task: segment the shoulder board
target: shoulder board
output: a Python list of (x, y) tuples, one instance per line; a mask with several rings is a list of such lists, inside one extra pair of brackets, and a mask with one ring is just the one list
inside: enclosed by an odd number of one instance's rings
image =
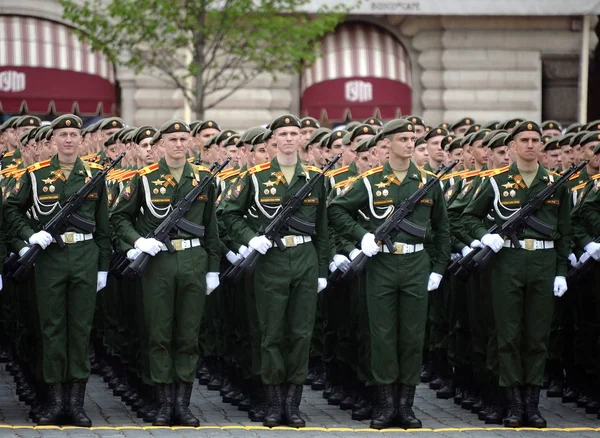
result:
[[(329, 178), (330, 177), (335, 176), (348, 170), (349, 166), (348, 164), (347, 166), (343, 166), (337, 169), (334, 169), (329, 171), (325, 173), (325, 177)], [(308, 168), (313, 166), (306, 166)]]
[(464, 171), (459, 171), (444, 175), (441, 179), (443, 181), (447, 180), (448, 179), (456, 177), (461, 176), (461, 174), (465, 171), (463, 170)]
[(592, 176), (591, 179), (594, 180), (600, 179), (600, 173), (597, 174)]
[(576, 179), (580, 177), (581, 171), (577, 172), (570, 177), (569, 176), (569, 181)]
[(15, 151), (8, 151), (4, 154), (4, 158), (8, 157), (12, 157), (14, 155)]
[(80, 157), (82, 160), (87, 161), (96, 159), (98, 156), (98, 154), (94, 153), (88, 155)]
[(239, 175), (240, 171), (240, 169), (236, 169), (224, 174), (220, 175), (221, 180), (226, 180), (232, 177)]
[(485, 176), (489, 177), (490, 176), (494, 176), (507, 172), (510, 168), (510, 166), (506, 166), (501, 168), (495, 169), (491, 169), (487, 171), (481, 172), (480, 176), (484, 177)]
[(367, 171), (358, 176), (358, 178), (362, 178), (378, 173), (382, 172), (383, 168), (383, 166), (379, 166), (379, 167), (374, 168)]
[(357, 176), (353, 176), (336, 184), (334, 186), (335, 189), (345, 187), (349, 185), (357, 179), (360, 178)]
[(225, 169), (227, 170), (223, 170), (216, 175), (220, 178), (226, 177), (232, 174), (237, 170), (235, 169)]
[(47, 160), (35, 163), (27, 168), (28, 171), (31, 172), (47, 167), (50, 165), (51, 161), (50, 159)]
[(553, 171), (547, 170), (548, 174), (556, 177), (560, 177), (561, 175), (562, 174)]
[(311, 171), (319, 173), (323, 172), (322, 171), (321, 169), (315, 166), (309, 165), (305, 165), (304, 168)]
[(421, 173), (424, 173), (428, 175), (433, 176), (434, 176), (435, 178), (436, 174), (432, 172), (427, 170), (422, 167), (422, 168), (419, 169)]
[(149, 174), (159, 169), (159, 164), (157, 163), (155, 163), (151, 165), (143, 168), (140, 170), (139, 171), (139, 175), (141, 176)]
[(209, 168), (201, 165), (197, 165), (195, 166), (198, 171), (203, 172), (201, 171), (207, 172), (211, 172)]
[(121, 182), (129, 180), (139, 172), (136, 170), (132, 170), (122, 174), (118, 177), (118, 181)]
[(248, 173), (248, 170), (245, 171), (240, 173), (239, 177), (242, 178)]
[(191, 164), (193, 164), (195, 162), (195, 158), (193, 155), (192, 157), (190, 157), (186, 160)]
[(571, 191), (574, 192), (583, 189), (588, 183), (586, 182), (581, 184), (580, 184), (571, 188)]
[(107, 179), (112, 180), (116, 180), (123, 174), (127, 172), (127, 170), (125, 169), (116, 169), (112, 168), (107, 175)]
[(11, 173), (18, 169), (18, 166), (16, 165), (10, 165), (0, 171), (0, 175), (6, 175)]
[(267, 162), (262, 164), (252, 167), (248, 171), (249, 174), (253, 174), (264, 170), (270, 169), (270, 162)]
[(460, 175), (462, 179), (466, 179), (478, 176), (482, 173), (479, 169), (475, 169), (477, 170), (466, 170), (462, 172), (461, 173)]
[(19, 169), (12, 174), (11, 176), (15, 179), (19, 179), (27, 170), (26, 168), (22, 169)]
[(91, 168), (101, 170), (105, 169), (104, 168), (102, 165), (92, 162), (88, 162), (87, 165)]

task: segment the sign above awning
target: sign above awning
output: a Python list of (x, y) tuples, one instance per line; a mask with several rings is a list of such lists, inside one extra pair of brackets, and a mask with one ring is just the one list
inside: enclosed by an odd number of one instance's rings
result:
[(401, 82), (383, 78), (375, 78), (355, 77), (330, 80), (315, 84), (305, 90), (302, 96), (302, 115), (331, 121), (358, 120), (374, 117), (385, 119), (392, 119), (411, 113), (412, 97), (412, 91), (407, 85)]
[(66, 25), (36, 18), (13, 16), (0, 16), (0, 113), (16, 113), (45, 114), (52, 111), (57, 114), (75, 112), (84, 115), (110, 115), (115, 114), (116, 91), (113, 65), (105, 57), (77, 39)]

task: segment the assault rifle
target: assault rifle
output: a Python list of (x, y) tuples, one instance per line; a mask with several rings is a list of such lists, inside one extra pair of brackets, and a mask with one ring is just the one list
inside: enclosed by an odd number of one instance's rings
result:
[[(226, 167), (231, 158), (228, 158), (220, 164), (215, 163), (209, 168), (210, 174), (204, 177), (200, 183), (195, 186), (186, 194), (184, 198), (180, 199), (169, 214), (147, 238), (153, 238), (163, 243), (171, 254), (176, 251), (169, 237), (171, 232), (178, 228), (199, 238), (204, 237), (204, 227), (187, 220), (184, 217), (191, 207), (196, 199), (209, 184), (211, 184), (216, 175)], [(145, 270), (152, 255), (142, 252), (135, 260), (131, 261), (123, 271), (123, 276), (141, 276)]]
[[(440, 180), (443, 176), (457, 165), (459, 161), (455, 161), (447, 166), (443, 165), (435, 172), (435, 176), (427, 181), (422, 187), (400, 203), (393, 212), (374, 232), (375, 241), (386, 246), (391, 253), (395, 252), (395, 246), (392, 237), (396, 235), (399, 231), (403, 231), (414, 236), (422, 238), (425, 237), (426, 229), (409, 221), (407, 218), (414, 210), (418, 204), (433, 188)], [(362, 272), (369, 258), (361, 251), (354, 259), (351, 263), (349, 268), (345, 273), (341, 274), (342, 278), (347, 280)], [(331, 281), (336, 281), (333, 277)]]
[[(100, 172), (95, 175), (75, 193), (71, 195), (59, 212), (44, 226), (44, 231), (50, 233), (61, 249), (67, 245), (60, 236), (69, 223), (87, 233), (93, 233), (95, 230), (95, 224), (83, 218), (76, 213), (86, 199), (93, 191), (98, 184), (104, 180), (109, 171), (113, 169), (124, 157), (126, 153), (123, 153), (118, 156)], [(37, 258), (43, 249), (35, 243), (23, 256), (18, 259), (11, 276), (17, 281), (23, 279), (27, 273), (33, 266)]]
[[(552, 196), (560, 186), (567, 182), (571, 176), (582, 169), (587, 165), (587, 160), (576, 166), (572, 166), (566, 171), (555, 181), (536, 194), (528, 201), (526, 205), (510, 216), (508, 220), (501, 225), (496, 224), (487, 231), (487, 234), (498, 234), (504, 238), (508, 238), (516, 249), (521, 249), (518, 237), (518, 233), (527, 226), (535, 231), (549, 237), (553, 232), (553, 227), (544, 223), (533, 215), (542, 207), (546, 200)], [(454, 275), (464, 278), (477, 269), (485, 268), (495, 253), (490, 247), (485, 246), (482, 248), (475, 248), (464, 257), (450, 265), (449, 269)]]
[[(297, 218), (294, 215), (300, 207), (305, 199), (323, 179), (326, 172), (330, 170), (339, 160), (342, 154), (340, 153), (333, 158), (322, 170), (319, 174), (312, 178), (295, 194), (289, 199), (281, 210), (265, 229), (263, 235), (273, 242), (282, 251), (287, 247), (282, 239), (284, 232), (291, 228), (307, 235), (313, 235), (315, 231), (315, 225)], [(237, 279), (245, 270), (253, 271), (260, 255), (258, 252), (253, 250), (247, 257), (227, 269), (223, 276), (224, 281), (231, 281)]]

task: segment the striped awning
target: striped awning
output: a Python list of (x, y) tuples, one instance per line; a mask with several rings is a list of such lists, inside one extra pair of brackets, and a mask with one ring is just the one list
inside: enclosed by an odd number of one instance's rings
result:
[(325, 36), (320, 47), (320, 55), (314, 64), (305, 70), (301, 76), (302, 110), (304, 114), (319, 118), (325, 112), (330, 120), (342, 118), (342, 114), (351, 114), (353, 118), (369, 117), (379, 113), (385, 118), (393, 118), (410, 112), (412, 102), (411, 83), (411, 63), (409, 55), (404, 47), (393, 35), (373, 25), (357, 23), (347, 23), (340, 26), (336, 31)]
[(115, 110), (115, 86), (114, 67), (105, 56), (92, 50), (69, 31), (69, 27), (63, 24), (37, 18), (17, 16), (0, 16), (0, 111), (15, 113), (23, 110), (32, 113), (45, 113), (52, 111), (57, 113), (76, 112), (83, 114), (113, 114)]

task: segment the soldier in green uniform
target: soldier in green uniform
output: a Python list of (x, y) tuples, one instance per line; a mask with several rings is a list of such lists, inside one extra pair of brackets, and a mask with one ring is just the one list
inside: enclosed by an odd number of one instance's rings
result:
[[(34, 272), (43, 345), (43, 380), (48, 386), (49, 405), (47, 410), (37, 422), (42, 425), (57, 424), (66, 395), (73, 425), (91, 427), (91, 422), (83, 409), (85, 389), (90, 370), (88, 347), (94, 309), (96, 292), (106, 285), (108, 265), (111, 251), (108, 221), (107, 200), (104, 184), (100, 184), (76, 214), (94, 224), (91, 228), (83, 230), (71, 225), (62, 236), (53, 236), (41, 229), (60, 209), (60, 204), (75, 192), (99, 170), (99, 166), (84, 163), (77, 155), (82, 122), (76, 115), (64, 115), (52, 121), (53, 139), (58, 148), (58, 154), (49, 160), (35, 164), (15, 183), (7, 200), (4, 219), (20, 238), (44, 249), (36, 261)], [(24, 213), (32, 206), (38, 216), (37, 226), (32, 228)], [(61, 238), (67, 244), (63, 248), (53, 243), (56, 238)]]
[[(277, 157), (270, 162), (252, 168), (232, 186), (225, 200), (222, 216), (228, 232), (236, 241), (241, 242), (261, 254), (254, 273), (254, 282), (259, 322), (262, 335), (261, 374), (263, 384), (267, 385), (268, 409), (264, 424), (270, 427), (285, 424), (294, 427), (303, 427), (305, 423), (299, 411), (303, 385), (308, 372), (309, 350), (315, 315), (318, 292), (326, 287), (326, 280), (329, 251), (326, 210), (326, 197), (324, 186), (317, 186), (303, 204), (295, 216), (315, 225), (315, 232), (311, 235), (305, 235), (292, 229), (285, 238), (286, 250), (272, 249), (273, 243), (264, 236), (257, 235), (244, 219), (250, 207), (255, 206), (261, 228), (269, 224), (276, 216), (287, 198), (297, 192), (319, 169), (300, 165), (297, 154), (298, 146), (301, 140), (300, 122), (294, 115), (284, 115), (273, 121), (269, 127), (277, 143)], [(283, 394), (284, 384), (288, 385), (287, 392)]]
[(320, 142), (324, 136), (331, 132), (331, 130), (323, 127), (318, 129), (310, 136), (305, 145), (313, 165), (318, 167), (322, 166), (325, 162), (325, 157), (323, 153), (323, 149)]
[(215, 190), (212, 184), (200, 195), (185, 216), (187, 220), (199, 226), (197, 235), (178, 229), (170, 238), (176, 252), (169, 253), (164, 244), (149, 236), (172, 210), (173, 206), (207, 175), (208, 169), (201, 167), (196, 167), (187, 162), (185, 157), (186, 143), (190, 141), (189, 127), (183, 122), (173, 119), (160, 128), (165, 157), (158, 162), (141, 170), (128, 184), (117, 199), (111, 215), (111, 223), (120, 239), (127, 243), (130, 249), (149, 254), (152, 258), (142, 278), (144, 312), (149, 343), (150, 376), (158, 391), (159, 410), (152, 424), (164, 426), (174, 424), (196, 426), (200, 423), (188, 408), (199, 355), (198, 336), (203, 310), (205, 294), (212, 292), (219, 284), (219, 243), (215, 211)]
[[(346, 188), (345, 192), (334, 199), (329, 208), (329, 217), (333, 226), (354, 241), (360, 241), (362, 253), (373, 259), (366, 266), (366, 287), (370, 326), (372, 380), (369, 384), (376, 387), (376, 397), (371, 427), (379, 429), (390, 427), (396, 420), (404, 428), (420, 428), (422, 423), (415, 417), (412, 407), (421, 364), (427, 305), (427, 292), (438, 288), (446, 263), (450, 256), (448, 223), (445, 204), (440, 186), (436, 185), (410, 216), (410, 220), (432, 231), (435, 251), (430, 256), (424, 249), (422, 239), (402, 232), (392, 238), (397, 249), (393, 254), (376, 242), (371, 231), (384, 221), (395, 205), (413, 194), (430, 177), (411, 162), (415, 142), (414, 125), (404, 120), (395, 120), (386, 124), (378, 134), (389, 147), (389, 159), (384, 165), (367, 172)], [(359, 225), (354, 218), (359, 209), (368, 214), (370, 226), (368, 230)], [(397, 383), (400, 388), (395, 407), (392, 385)]]
[(553, 228), (552, 236), (545, 236), (526, 227), (518, 236), (522, 249), (514, 248), (512, 243), (503, 236), (488, 233), (482, 220), (493, 210), (494, 219), (502, 223), (531, 197), (552, 182), (556, 176), (540, 166), (537, 161), (540, 145), (541, 130), (535, 122), (523, 121), (512, 131), (510, 145), (517, 160), (506, 170), (484, 181), (462, 214), (466, 229), (474, 237), (497, 253), (489, 268), (492, 279), (493, 306), (497, 329), (500, 386), (504, 388), (507, 405), (507, 414), (504, 420), (505, 427), (520, 427), (524, 422), (527, 426), (542, 428), (547, 425), (538, 408), (554, 302), (553, 294), (561, 297), (567, 290), (566, 277), (571, 233), (568, 194), (565, 186), (560, 187), (555, 195), (536, 213), (536, 217)]

